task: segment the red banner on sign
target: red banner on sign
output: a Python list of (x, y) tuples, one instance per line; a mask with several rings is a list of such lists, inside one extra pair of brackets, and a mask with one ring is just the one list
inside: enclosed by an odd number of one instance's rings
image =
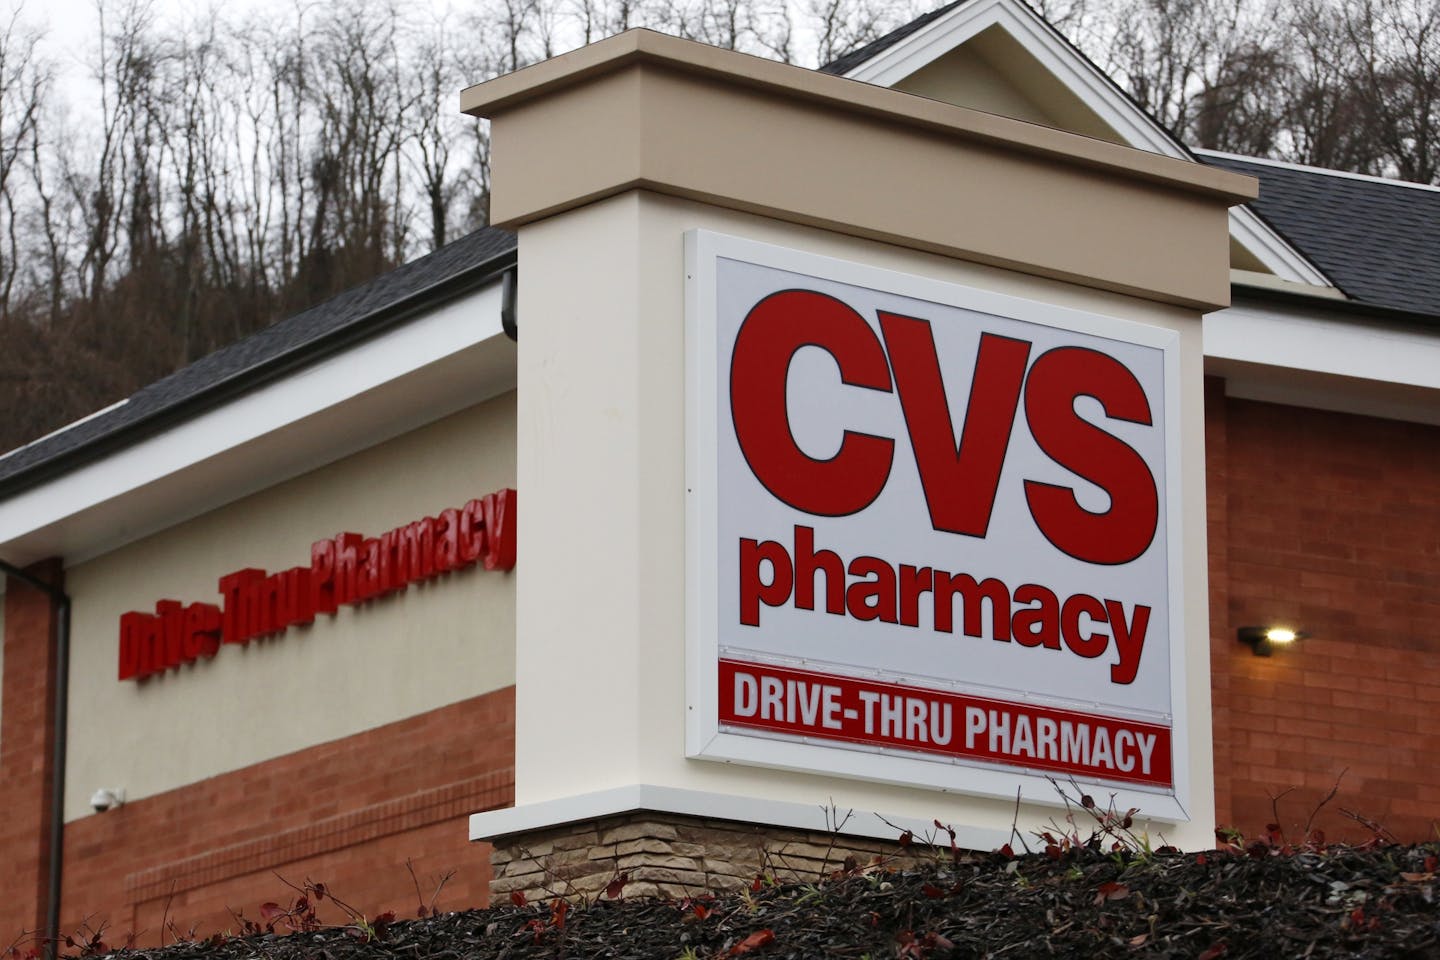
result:
[(948, 756), (956, 759), (1026, 767), (1084, 778), (1133, 782), (1172, 788), (1171, 731), (1166, 727), (1137, 721), (870, 680), (722, 659), (719, 664), (719, 709), (721, 725)]

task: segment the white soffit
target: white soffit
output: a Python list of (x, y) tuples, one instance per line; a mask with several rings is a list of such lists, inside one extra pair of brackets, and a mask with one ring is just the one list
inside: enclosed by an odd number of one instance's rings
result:
[[(1118, 90), (1111, 80), (1043, 19), (1017, 0), (972, 0), (959, 6), (845, 74), (848, 78), (890, 88), (993, 26), (1008, 33), (1131, 147), (1179, 159), (1192, 159), (1190, 152)], [(1316, 286), (1333, 287), (1323, 273), (1246, 206), (1236, 206), (1229, 212), (1231, 236), (1280, 278)]]
[(1440, 425), (1440, 336), (1417, 327), (1340, 317), (1326, 317), (1317, 311), (1284, 305), (1243, 303), (1203, 317), (1203, 339), (1207, 373), (1225, 376), (1227, 396)]
[(0, 502), (0, 556), (21, 566), (57, 554), (71, 566), (515, 388), (515, 352), (501, 325), (501, 287), (497, 281), (152, 436)]

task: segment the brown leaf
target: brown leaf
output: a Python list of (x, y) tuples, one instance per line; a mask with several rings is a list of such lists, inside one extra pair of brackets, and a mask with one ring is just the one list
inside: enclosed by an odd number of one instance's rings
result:
[(267, 923), (274, 921), (276, 918), (284, 915), (286, 911), (278, 903), (272, 902), (267, 902), (260, 905), (259, 909), (261, 917)]
[(1429, 881), (1434, 878), (1434, 873), (1410, 873), (1406, 872), (1400, 874), (1401, 878), (1409, 882), (1424, 882)]
[(734, 946), (728, 951), (727, 956), (735, 956), (747, 953), (761, 948), (774, 941), (775, 937), (773, 930), (765, 928), (751, 934), (744, 940)]
[(519, 890), (513, 890), (510, 895), (510, 900), (513, 905), (517, 907), (523, 907), (527, 905), (527, 900), (523, 891)]
[(1142, 933), (1128, 940), (1130, 946), (1135, 947), (1143, 946), (1148, 939), (1150, 933)]
[(628, 873), (621, 872), (607, 886), (605, 890), (605, 895), (612, 899), (617, 899), (621, 897), (624, 889), (628, 882)]
[(954, 948), (954, 943), (942, 935), (936, 932), (930, 932), (923, 938), (923, 942), (927, 949), (950, 950)]
[(1119, 900), (1128, 897), (1130, 892), (1127, 885), (1116, 882), (1108, 882), (1098, 886), (1094, 901), (1095, 905), (1099, 905), (1108, 900)]
[(1225, 941), (1219, 941), (1208, 948), (1197, 957), (1197, 960), (1214, 960), (1228, 952), (1228, 947)]

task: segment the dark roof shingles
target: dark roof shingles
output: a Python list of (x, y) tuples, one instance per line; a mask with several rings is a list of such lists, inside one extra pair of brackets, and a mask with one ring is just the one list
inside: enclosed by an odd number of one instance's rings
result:
[(883, 52), (965, 2), (967, 0), (954, 0), (954, 1), (908, 22), (886, 35), (819, 67), (819, 71), (840, 76)]
[(19, 449), (0, 459), (0, 487), (25, 484), (24, 476), (63, 458), (83, 454), (84, 449), (163, 413), (185, 406), (209, 389), (261, 364), (279, 360), (388, 308), (395, 307), (435, 285), (516, 249), (514, 234), (497, 228), (483, 228), (455, 241), (430, 254), (406, 264), (206, 356), (129, 396), (128, 402)]
[(1440, 190), (1366, 179), (1226, 157), (1201, 156), (1205, 163), (1260, 178), (1260, 196), (1250, 205), (1314, 263), (1355, 301), (1368, 305), (1440, 317)]

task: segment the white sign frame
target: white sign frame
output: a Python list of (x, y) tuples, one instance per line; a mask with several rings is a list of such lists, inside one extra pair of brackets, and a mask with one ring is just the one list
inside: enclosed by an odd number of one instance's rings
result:
[(1084, 788), (1124, 809), (1136, 806), (1146, 818), (1175, 823), (1189, 822), (1191, 789), (1188, 701), (1185, 668), (1189, 643), (1184, 624), (1182, 446), (1179, 333), (1173, 329), (1054, 305), (704, 230), (690, 230), (684, 236), (686, 280), (686, 754), (688, 758), (739, 763), (1013, 801), (1018, 787), (1025, 801), (1059, 807), (1064, 802), (1043, 772), (981, 766), (942, 757), (930, 758), (820, 739), (723, 731), (719, 722), (718, 472), (716, 304), (717, 260), (729, 259), (1065, 330), (1158, 348), (1163, 351), (1166, 491), (1162, 521), (1167, 531), (1169, 666), (1173, 790), (1109, 781), (1081, 781)]

